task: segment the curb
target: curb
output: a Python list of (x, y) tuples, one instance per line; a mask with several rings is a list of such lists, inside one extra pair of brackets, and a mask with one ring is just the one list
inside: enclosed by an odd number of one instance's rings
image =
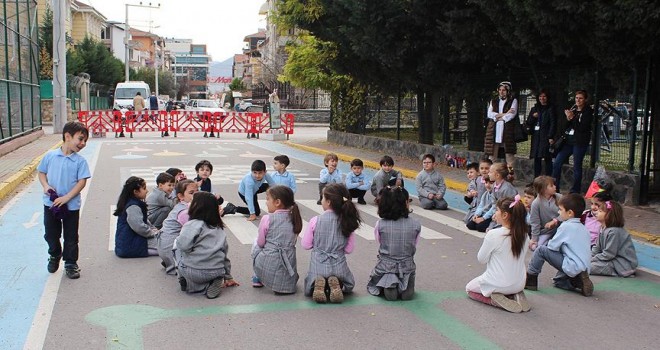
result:
[[(11, 176), (0, 184), (0, 200), (2, 200), (6, 197), (18, 187), (20, 183), (30, 176), (36, 169), (39, 163), (48, 150), (34, 159), (15, 174)], [(61, 146), (62, 142), (60, 141), (49, 149), (49, 151), (56, 148)]]
[[(629, 229), (627, 229), (631, 236), (641, 241), (656, 245), (660, 245), (660, 236), (645, 232)], [(287, 140), (286, 144), (295, 148), (314, 153), (324, 155), (329, 153), (327, 150), (295, 143)], [(445, 179), (445, 183), (448, 189), (460, 192), (464, 192), (468, 185), (466, 182), (462, 182), (450, 179)], [(398, 168), (404, 177), (412, 179), (416, 178), (418, 171), (408, 169)], [(378, 170), (381, 169), (379, 163), (368, 160), (363, 160), (363, 162), (366, 167)], [(333, 152), (337, 155), (340, 160), (347, 162), (349, 162), (356, 158), (355, 156)]]

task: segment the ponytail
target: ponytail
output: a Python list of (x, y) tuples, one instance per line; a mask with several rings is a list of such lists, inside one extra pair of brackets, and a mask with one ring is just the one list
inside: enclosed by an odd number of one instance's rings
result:
[(516, 195), (514, 199), (509, 197), (500, 199), (497, 204), (497, 207), (501, 212), (509, 214), (509, 220), (510, 230), (509, 234), (511, 237), (511, 250), (514, 257), (519, 258), (522, 254), (527, 234), (528, 228), (526, 221), (526, 215), (527, 213), (524, 205), (520, 199), (520, 195)]
[(302, 230), (302, 220), (299, 208), (295, 202), (294, 203), (290, 208), (289, 210), (290, 214), (290, 218), (292, 222), (293, 226), (293, 230), (295, 234), (299, 234)]
[(330, 203), (330, 208), (338, 217), (342, 233), (345, 237), (349, 237), (351, 233), (355, 231), (360, 226), (361, 222), (360, 214), (354, 204), (350, 199), (351, 197), (348, 190), (344, 184), (332, 183), (334, 184), (328, 184), (323, 190), (323, 195)]

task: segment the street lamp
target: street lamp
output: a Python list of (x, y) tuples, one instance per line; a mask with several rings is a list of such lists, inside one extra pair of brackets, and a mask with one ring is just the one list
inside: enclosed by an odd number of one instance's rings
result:
[(125, 39), (124, 37), (125, 45), (125, 81), (128, 82), (129, 80), (129, 38), (128, 11), (129, 7), (134, 7), (151, 8), (156, 9), (160, 8), (160, 4), (158, 2), (157, 6), (152, 6), (150, 2), (149, 5), (142, 5), (142, 2), (140, 2), (139, 5), (125, 4)]

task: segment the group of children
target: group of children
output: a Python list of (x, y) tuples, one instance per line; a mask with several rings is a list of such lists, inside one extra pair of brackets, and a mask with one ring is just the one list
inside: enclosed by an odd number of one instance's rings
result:
[[(526, 188), (522, 198), (506, 178), (508, 171), (503, 163), (493, 163), (486, 159), (477, 164), (468, 165), (467, 175), (470, 180), (465, 199), (471, 206), (464, 220), (469, 229), (487, 233), (478, 254), (478, 260), (487, 265), (486, 272), (469, 282), (465, 288), (470, 298), (514, 312), (528, 311), (530, 307), (522, 289), (538, 290), (538, 278), (545, 261), (558, 270), (553, 280), (555, 287), (572, 291), (578, 291), (585, 296), (593, 295), (593, 285), (588, 275), (599, 275), (628, 277), (635, 273), (638, 263), (634, 246), (630, 235), (624, 228), (623, 208), (611, 198), (611, 187), (604, 183), (597, 193), (587, 196), (591, 203), (590, 209), (585, 211), (585, 198), (577, 194), (562, 195), (557, 193), (554, 178), (547, 176), (539, 176)], [(524, 258), (528, 250), (534, 251), (530, 262), (526, 268)]]
[[(118, 216), (115, 243), (115, 254), (124, 259), (159, 255), (166, 273), (177, 275), (181, 290), (191, 293), (202, 292), (211, 299), (219, 296), (222, 288), (239, 285), (232, 277), (223, 215), (242, 213), (252, 222), (261, 214), (256, 194), (265, 192), (268, 215), (262, 216), (252, 251), (254, 288), (265, 286), (277, 293), (295, 293), (298, 279), (295, 246), (302, 227), (302, 219), (294, 197), (296, 189), (294, 175), (288, 172), (289, 157), (281, 155), (274, 158), (274, 172), (268, 175), (264, 161), (255, 160), (239, 186), (238, 194), (248, 207), (225, 204), (221, 196), (214, 193), (210, 178), (214, 167), (206, 160), (197, 163), (195, 180), (189, 180), (180, 169), (171, 168), (157, 176), (157, 186), (149, 195), (145, 179), (132, 176), (124, 183), (114, 215)], [(527, 204), (507, 180), (508, 170), (504, 164), (485, 160), (467, 169), (470, 182), (465, 198), (471, 206), (465, 219), (467, 227), (487, 232), (477, 259), (488, 266), (484, 273), (467, 284), (466, 289), (470, 298), (514, 312), (528, 311), (530, 307), (522, 288), (536, 290), (542, 266), (546, 261), (558, 270), (553, 282), (557, 288), (580, 291), (586, 297), (594, 293), (589, 274), (627, 277), (635, 273), (637, 259), (630, 235), (624, 228), (623, 208), (611, 198), (607, 186), (590, 198), (591, 208), (585, 212), (585, 199), (576, 194), (558, 195), (552, 177), (540, 176), (526, 192)], [(378, 260), (367, 284), (368, 293), (383, 296), (388, 300), (409, 300), (414, 294), (416, 269), (414, 257), (421, 230), (420, 222), (410, 216), (410, 199), (400, 172), (393, 169), (394, 161), (387, 155), (380, 160), (381, 169), (370, 184), (362, 172), (364, 163), (358, 159), (351, 161), (351, 173), (343, 180), (335, 154), (327, 154), (320, 176), (322, 214), (311, 219), (300, 244), (311, 253), (309, 270), (304, 282), (304, 294), (319, 303), (342, 303), (345, 294), (353, 290), (355, 282), (346, 260), (355, 247), (355, 232), (362, 220), (352, 198), (362, 205), (368, 188), (376, 198), (379, 219), (376, 224), (375, 237), (379, 245)], [(63, 258), (67, 277), (80, 278), (78, 264), (78, 224), (81, 192), (91, 175), (85, 159), (77, 154), (86, 144), (89, 131), (80, 123), (72, 122), (64, 125), (62, 146), (46, 154), (38, 166), (39, 179), (44, 191), (45, 237), (49, 247), (48, 271), (54, 274)], [(428, 154), (423, 157), (423, 168), (416, 180), (420, 202), (425, 209), (446, 209), (444, 179), (435, 169), (435, 158)], [(527, 267), (524, 258), (528, 250), (534, 251)], [(59, 241), (64, 232), (64, 249)]]

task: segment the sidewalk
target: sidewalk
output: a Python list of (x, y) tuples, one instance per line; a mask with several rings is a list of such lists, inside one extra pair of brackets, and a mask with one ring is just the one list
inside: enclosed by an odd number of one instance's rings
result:
[[(293, 137), (287, 144), (300, 149), (324, 155), (330, 151), (338, 154), (341, 161), (349, 162), (356, 157), (362, 159), (366, 167), (380, 169), (378, 162), (383, 154), (375, 151), (354, 147), (344, 146), (328, 142), (325, 134), (315, 133), (314, 138), (310, 135), (299, 139)], [(653, 210), (634, 206), (625, 206), (624, 210), (625, 216), (625, 227), (638, 241), (660, 245), (660, 225), (656, 224), (660, 221), (660, 213)], [(444, 178), (448, 188), (463, 193), (467, 187), (467, 180), (465, 170), (453, 168), (443, 164), (438, 167)], [(414, 179), (421, 169), (421, 160), (406, 158), (392, 154), (390, 154), (395, 162), (395, 168), (401, 171), (405, 177)], [(519, 182), (514, 182), (518, 190), (521, 194), (525, 185)]]
[[(22, 142), (14, 140), (2, 145), (5, 149), (14, 147), (14, 150), (0, 157), (0, 205), (4, 204), (12, 195), (23, 181), (33, 175), (40, 160), (44, 153), (60, 144), (62, 135), (53, 135), (51, 126), (44, 126), (44, 134), (28, 144), (21, 147)], [(296, 132), (285, 144), (319, 154), (325, 154), (329, 151), (337, 153), (342, 161), (350, 162), (354, 158), (361, 158), (367, 167), (379, 169), (378, 161), (383, 154), (370, 150), (333, 144), (326, 141), (327, 127), (322, 127), (316, 124), (312, 125), (296, 124), (300, 128), (304, 128), (303, 132)], [(656, 223), (660, 221), (660, 214), (652, 210), (631, 206), (625, 206), (626, 229), (637, 239), (644, 242), (660, 245), (660, 226)], [(464, 170), (447, 167), (440, 164), (439, 168), (445, 179), (448, 188), (462, 193), (467, 186), (467, 182)], [(421, 168), (421, 161), (395, 155), (391, 155), (395, 161), (395, 167), (401, 171), (404, 176), (414, 179)], [(519, 183), (514, 183), (521, 193), (524, 185)]]

